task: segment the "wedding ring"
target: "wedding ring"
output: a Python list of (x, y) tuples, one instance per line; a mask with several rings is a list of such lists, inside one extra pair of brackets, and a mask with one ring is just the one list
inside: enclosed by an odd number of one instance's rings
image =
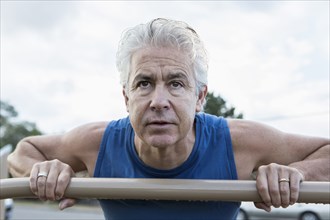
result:
[(279, 183), (284, 182), (285, 182), (289, 183), (290, 181), (290, 180), (285, 178), (281, 178), (279, 181)]
[(47, 179), (48, 174), (45, 172), (39, 172), (37, 176), (37, 180), (39, 177), (46, 177)]

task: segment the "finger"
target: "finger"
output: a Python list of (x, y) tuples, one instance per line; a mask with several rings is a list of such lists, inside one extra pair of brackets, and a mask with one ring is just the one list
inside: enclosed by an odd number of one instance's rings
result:
[(57, 179), (57, 183), (55, 189), (55, 195), (57, 200), (61, 199), (64, 195), (65, 191), (69, 184), (72, 176), (74, 175), (73, 171), (70, 169), (65, 169), (60, 173), (59, 174)]
[(29, 185), (30, 183), (30, 188), (33, 194), (38, 195), (37, 180), (37, 176), (39, 171), (39, 167), (36, 163), (32, 168), (30, 174)]
[(258, 171), (257, 180), (256, 178), (257, 189), (260, 196), (262, 200), (267, 206), (271, 206), (271, 199), (269, 194), (269, 190), (267, 181), (266, 168), (263, 166), (261, 166)]
[(290, 202), (290, 179), (287, 167), (280, 166), (278, 172), (279, 173), (278, 178), (279, 189), (281, 201), (281, 206), (284, 208), (288, 207)]
[[(288, 207), (290, 203), (290, 182), (282, 181), (284, 182), (279, 182), (280, 193), (281, 199), (281, 206), (284, 208)], [(288, 178), (284, 178), (288, 180), (290, 179)]]
[(267, 206), (266, 204), (261, 202), (259, 203), (255, 202), (254, 204), (256, 208), (265, 210), (266, 212), (270, 212), (271, 210), (271, 206)]
[(281, 198), (279, 190), (278, 175), (277, 169), (275, 167), (271, 166), (269, 167), (270, 171), (267, 176), (268, 180), (269, 195), (271, 199), (271, 205), (272, 205), (277, 208), (281, 206)]
[[(47, 177), (45, 176), (40, 176), (38, 177), (37, 175), (37, 184), (38, 196), (41, 200), (45, 201), (46, 199), (46, 185)], [(39, 173), (48, 173), (48, 171), (41, 169), (40, 169)]]
[(76, 200), (74, 199), (64, 198), (66, 199), (62, 199), (59, 204), (60, 211), (61, 210), (62, 210), (73, 206), (76, 202)]
[(59, 175), (58, 170), (57, 170), (52, 167), (51, 168), (49, 172), (46, 180), (45, 191), (45, 196), (47, 200), (55, 201), (54, 200), (56, 199), (55, 190), (57, 184), (57, 180)]
[(300, 173), (295, 173), (290, 176), (290, 205), (292, 205), (296, 203), (298, 199), (299, 196), (300, 184), (302, 181), (302, 177), (298, 174)]

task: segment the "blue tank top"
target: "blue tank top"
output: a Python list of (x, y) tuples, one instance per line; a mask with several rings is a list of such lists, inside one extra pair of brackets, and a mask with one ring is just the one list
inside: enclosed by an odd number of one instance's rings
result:
[[(110, 178), (165, 178), (188, 179), (208, 179), (237, 180), (237, 176), (236, 169), (229, 130), (226, 120), (222, 117), (218, 117), (203, 113), (198, 113), (195, 117), (195, 125), (196, 133), (195, 144), (191, 153), (187, 160), (181, 166), (168, 170), (161, 170), (150, 167), (143, 162), (138, 156), (134, 144), (134, 132), (128, 117), (117, 121), (110, 122), (105, 131), (101, 144), (99, 153), (94, 172), (94, 177)], [(207, 220), (217, 219), (226, 220), (235, 219), (240, 205), (238, 202), (198, 201), (133, 200), (112, 200), (99, 200), (105, 216), (107, 220), (113, 219), (124, 220), (134, 219), (149, 220), (156, 220), (160, 219), (169, 220), (175, 219), (182, 220), (206, 219)]]

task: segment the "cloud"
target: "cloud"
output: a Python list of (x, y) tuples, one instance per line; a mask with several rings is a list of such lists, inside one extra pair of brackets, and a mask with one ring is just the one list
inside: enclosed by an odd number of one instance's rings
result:
[[(264, 119), (276, 116), (299, 115), (312, 112), (329, 111), (329, 10), (329, 2), (269, 2), (251, 1), (247, 2), (235, 1), (231, 2), (223, 1), (190, 2), (180, 1), (137, 2), (111, 1), (18, 1), (12, 2), (1, 2), (1, 99), (10, 101), (18, 110), (23, 119), (36, 121), (40, 128), (49, 133), (64, 131), (83, 123), (96, 120), (107, 120), (116, 119), (127, 115), (121, 93), (118, 74), (115, 65), (115, 55), (120, 35), (124, 29), (157, 17), (164, 17), (186, 21), (200, 34), (210, 54), (209, 90), (220, 94), (245, 114), (248, 119)], [(287, 120), (280, 125), (299, 132), (301, 125), (294, 120)], [(317, 130), (323, 134), (329, 131), (324, 121), (318, 120)], [(300, 123), (306, 119), (300, 118)], [(264, 121), (270, 124), (274, 121)]]
[(1, 14), (3, 20), (2, 24), (4, 29), (7, 33), (14, 34), (18, 31), (24, 29), (28, 29), (38, 31), (46, 31), (63, 22), (70, 19), (70, 17), (74, 16), (79, 11), (75, 11), (77, 2), (73, 1), (64, 2), (52, 1), (2, 1), (1, 3), (2, 7)]

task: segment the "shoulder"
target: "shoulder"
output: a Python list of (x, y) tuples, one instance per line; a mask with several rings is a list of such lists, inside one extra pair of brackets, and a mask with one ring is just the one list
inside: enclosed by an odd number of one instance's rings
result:
[(283, 134), (282, 132), (268, 125), (253, 121), (240, 119), (228, 119), (228, 124), (233, 142), (235, 142), (238, 144), (242, 142), (242, 140), (245, 145), (251, 143), (254, 147), (255, 142), (258, 142), (262, 140), (267, 142), (267, 139), (271, 140), (272, 139), (276, 137), (278, 141), (279, 140), (280, 140)]
[(256, 159), (260, 159), (266, 155), (270, 152), (274, 152), (279, 146), (285, 146), (286, 144), (285, 133), (275, 128), (265, 124), (258, 122), (248, 120), (238, 119), (229, 119), (228, 123), (234, 151), (236, 154), (241, 153), (246, 155), (250, 155)]
[(99, 140), (102, 136), (109, 122), (102, 121), (104, 122), (95, 122), (82, 125), (79, 126), (73, 129), (64, 135), (63, 138), (72, 141), (73, 138), (76, 141), (82, 140), (83, 141), (89, 140), (90, 141), (95, 141)]
[(76, 153), (82, 152), (87, 149), (90, 151), (91, 150), (98, 150), (104, 132), (109, 122), (95, 122), (86, 124), (77, 127), (62, 135), (61, 138), (61, 143), (66, 146), (72, 148), (70, 149)]
[(62, 135), (61, 141), (63, 145), (64, 145), (71, 148), (73, 152), (71, 153), (76, 153), (78, 154), (86, 152), (85, 150), (91, 151), (92, 150), (98, 151), (101, 140), (104, 132), (109, 122), (95, 122), (81, 125), (77, 127)]
[(204, 124), (208, 126), (213, 126), (226, 125), (226, 121), (223, 117), (219, 116), (217, 116), (209, 114), (202, 112), (195, 115), (195, 117), (196, 121), (200, 123)]

